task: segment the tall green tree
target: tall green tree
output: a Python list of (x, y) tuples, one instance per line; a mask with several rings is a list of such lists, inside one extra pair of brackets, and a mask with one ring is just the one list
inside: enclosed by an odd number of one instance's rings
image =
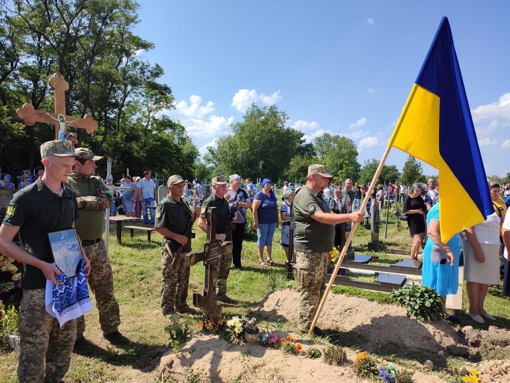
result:
[(358, 179), (361, 166), (357, 159), (358, 153), (356, 146), (351, 139), (342, 136), (325, 134), (315, 139), (314, 146), (319, 162), (327, 166), (331, 174), (332, 174), (340, 180), (344, 180), (348, 178), (355, 180)]
[[(361, 170), (357, 181), (362, 184), (367, 184), (372, 181), (373, 178), (379, 165), (379, 161), (375, 159), (366, 160)], [(376, 182), (378, 184), (386, 184), (400, 180), (401, 174), (395, 165), (383, 165), (380, 176)]]
[(423, 181), (423, 172), (422, 167), (420, 162), (416, 160), (416, 158), (410, 155), (409, 155), (404, 165), (403, 170), (402, 178), (401, 179), (404, 184), (410, 186), (414, 183)]
[[(91, 137), (78, 128), (78, 137), (82, 145), (90, 147), (95, 153), (114, 159), (114, 173), (126, 168), (167, 172), (178, 171), (191, 177), (198, 152), (182, 127), (162, 115), (162, 111), (172, 107), (173, 99), (171, 88), (160, 81), (164, 70), (157, 64), (152, 65), (140, 59), (139, 53), (153, 48), (153, 44), (135, 35), (133, 31), (138, 21), (137, 11), (138, 2), (130, 0), (11, 0), (0, 12), (0, 41), (5, 41), (0, 47), (0, 102), (9, 110), (10, 127), (19, 122), (13, 112), (25, 102), (31, 103), (36, 109), (53, 111), (53, 93), (46, 82), (55, 71), (61, 73), (69, 84), (66, 103), (67, 114), (81, 116), (90, 113), (99, 124), (99, 128)], [(38, 148), (40, 143), (53, 138), (53, 127), (37, 124), (31, 128), (21, 125), (23, 132), (21, 141), (18, 127), (8, 136), (0, 158), (4, 165), (11, 158), (19, 160), (10, 167), (31, 168), (38, 162)], [(98, 162), (100, 175), (105, 173), (106, 161)], [(23, 142), (22, 147), (16, 146), (17, 141)]]
[(282, 182), (286, 171), (292, 158), (306, 148), (302, 148), (304, 142), (302, 133), (294, 129), (285, 127), (289, 117), (275, 106), (261, 108), (253, 103), (244, 116), (242, 122), (237, 123), (232, 126), (232, 134), (219, 138), (216, 150), (210, 147), (204, 159), (217, 170), (225, 174), (239, 174), (245, 177), (250, 177), (254, 179), (268, 177), (274, 182)]

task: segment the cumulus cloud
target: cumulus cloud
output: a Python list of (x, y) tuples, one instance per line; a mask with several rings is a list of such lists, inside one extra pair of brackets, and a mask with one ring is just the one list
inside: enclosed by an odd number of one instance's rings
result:
[(258, 94), (255, 89), (241, 89), (237, 91), (232, 100), (231, 106), (233, 106), (240, 112), (244, 113), (251, 105), (253, 103), (261, 102), (263, 105), (268, 106), (273, 105), (281, 100), (280, 90), (277, 91), (270, 95)]
[(495, 145), (497, 144), (497, 140), (486, 137), (478, 140), (479, 146), (486, 146)]
[(358, 120), (354, 123), (349, 125), (349, 128), (353, 129), (356, 128), (360, 128), (367, 123), (367, 119), (363, 117), (364, 118), (362, 118)]
[(472, 116), (474, 121), (478, 121), (484, 119), (496, 119), (500, 118), (506, 120), (510, 120), (510, 93), (506, 93), (500, 97), (498, 101), (491, 104), (483, 105), (479, 106), (472, 111)]
[(475, 128), (478, 135), (488, 135), (498, 128), (498, 127), (500, 124), (499, 120), (498, 119), (494, 119), (486, 126), (476, 126)]
[(319, 125), (318, 123), (314, 121), (310, 122), (303, 120), (300, 120), (296, 121), (291, 124), (291, 128), (301, 131), (317, 130), (319, 129)]
[(306, 143), (311, 143), (314, 139), (323, 135), (327, 132), (326, 131), (322, 129), (320, 129), (310, 134), (307, 134), (303, 136), (303, 140), (304, 138)]
[(510, 148), (510, 139), (506, 139), (508, 140), (505, 140), (501, 146), (501, 148), (508, 149)]
[(169, 117), (180, 122), (186, 129), (188, 134), (193, 138), (198, 138), (202, 139), (216, 136), (222, 134), (229, 132), (229, 127), (234, 121), (234, 117), (229, 117), (219, 116), (212, 114), (215, 111), (214, 102), (209, 101), (202, 105), (202, 98), (196, 94), (189, 97), (189, 102), (182, 100), (174, 104), (174, 109), (165, 112)]
[(374, 24), (374, 18), (367, 18), (366, 20), (367, 24), (372, 25)]
[(370, 136), (372, 137), (367, 137), (362, 139), (357, 147), (361, 150), (365, 148), (368, 148), (377, 146), (381, 144), (381, 141), (379, 137), (378, 137)]
[(211, 147), (216, 148), (217, 146), (218, 138), (214, 138), (211, 142), (207, 143), (201, 147), (199, 148), (199, 152), (201, 156), (202, 156), (208, 152), (206, 148)]
[(365, 137), (366, 137), (371, 133), (368, 131), (360, 130), (349, 133), (341, 133), (338, 135), (355, 140)]

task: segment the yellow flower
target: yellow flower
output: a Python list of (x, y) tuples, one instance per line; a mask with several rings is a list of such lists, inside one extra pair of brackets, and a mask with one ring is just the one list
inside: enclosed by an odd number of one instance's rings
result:
[(368, 355), (368, 352), (366, 351), (363, 352), (357, 355), (356, 359), (360, 360), (364, 360)]
[(479, 371), (475, 369), (471, 369), (467, 371), (472, 375), (476, 375), (477, 376), (479, 375)]
[(479, 383), (480, 381), (480, 379), (475, 375), (470, 374), (468, 375), (467, 375), (462, 378), (462, 382), (465, 383)]

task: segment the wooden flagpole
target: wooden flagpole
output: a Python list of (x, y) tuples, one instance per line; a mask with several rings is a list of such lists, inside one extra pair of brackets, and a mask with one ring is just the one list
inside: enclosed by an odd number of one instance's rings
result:
[[(344, 245), (335, 268), (332, 274), (329, 282), (318, 308), (310, 328), (309, 334), (312, 334), (319, 316), (327, 298), (328, 294), (337, 275), (339, 269), (343, 261), (358, 225), (359, 224), (355, 222)], [(389, 144), (385, 151), (371, 182), (361, 206), (360, 210), (364, 212), (375, 185), (379, 177), (383, 167), (391, 149)]]

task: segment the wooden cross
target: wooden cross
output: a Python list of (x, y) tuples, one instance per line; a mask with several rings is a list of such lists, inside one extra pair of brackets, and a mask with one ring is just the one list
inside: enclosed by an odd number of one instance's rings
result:
[(54, 90), (54, 113), (52, 113), (36, 110), (33, 105), (27, 103), (22, 106), (22, 108), (18, 108), (16, 112), (19, 118), (28, 126), (32, 126), (37, 122), (55, 125), (55, 139), (65, 139), (67, 136), (67, 126), (85, 129), (88, 134), (92, 134), (98, 127), (98, 125), (91, 115), (86, 115), (82, 118), (75, 117), (66, 115), (65, 92), (69, 89), (69, 85), (60, 73), (54, 73), (49, 80), (49, 84)]
[(215, 285), (213, 285), (212, 268), (217, 267), (222, 255), (230, 251), (231, 242), (222, 242), (215, 239), (216, 227), (216, 207), (209, 207), (206, 212), (207, 222), (207, 239), (203, 250), (198, 252), (190, 252), (185, 255), (185, 261), (187, 266), (191, 266), (203, 260), (205, 268), (205, 283), (203, 295), (193, 292), (193, 304), (202, 310), (206, 318), (217, 317), (221, 317), (222, 307), (216, 302), (214, 294)]

